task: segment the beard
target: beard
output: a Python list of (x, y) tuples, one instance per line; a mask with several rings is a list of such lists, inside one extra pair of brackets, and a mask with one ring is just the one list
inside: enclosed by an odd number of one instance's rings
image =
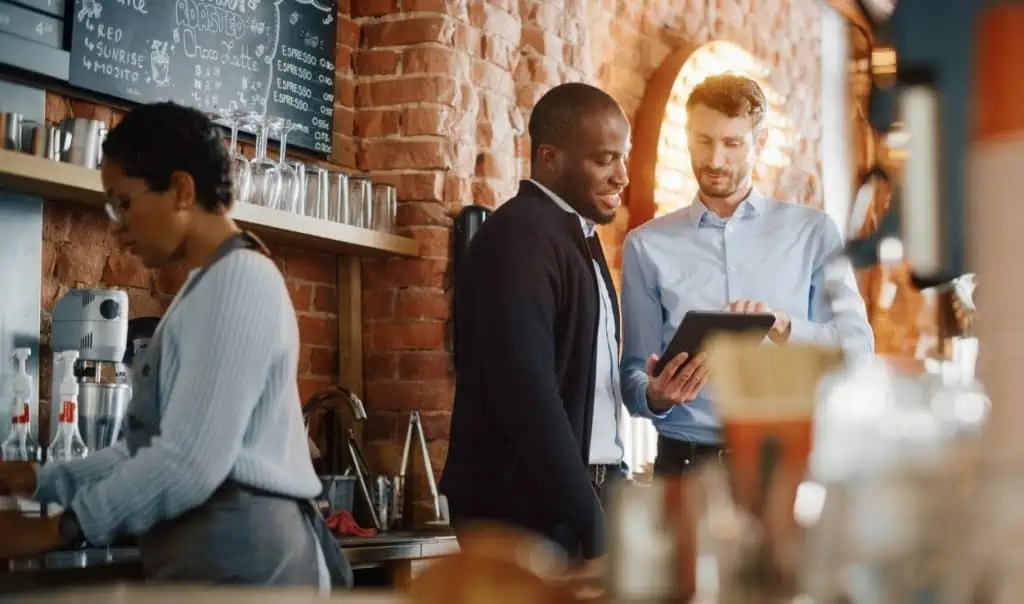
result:
[(732, 169), (716, 170), (709, 168), (700, 168), (694, 166), (694, 172), (697, 176), (697, 182), (701, 192), (707, 197), (716, 198), (726, 198), (736, 193), (745, 179), (742, 175), (747, 171), (738, 168)]

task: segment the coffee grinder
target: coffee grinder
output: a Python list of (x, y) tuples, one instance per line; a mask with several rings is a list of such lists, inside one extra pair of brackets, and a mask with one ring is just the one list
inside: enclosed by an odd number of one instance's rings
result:
[[(60, 392), (59, 378), (64, 374), (59, 353), (73, 349), (79, 353), (75, 371), (79, 386), (79, 431), (90, 453), (114, 444), (121, 436), (121, 425), (130, 397), (130, 387), (127, 370), (123, 362), (128, 342), (128, 298), (124, 290), (83, 288), (71, 290), (58, 301), (52, 313), (53, 322), (51, 339), (54, 362), (51, 393)], [(50, 435), (57, 433), (58, 414), (50, 413)]]

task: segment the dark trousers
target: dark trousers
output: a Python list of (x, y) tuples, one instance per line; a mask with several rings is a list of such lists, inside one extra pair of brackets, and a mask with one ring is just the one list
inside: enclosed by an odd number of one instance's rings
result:
[(701, 464), (709, 462), (726, 463), (727, 450), (720, 446), (696, 443), (678, 440), (659, 435), (657, 445), (657, 454), (654, 466), (654, 475), (657, 477), (681, 475), (696, 470)]

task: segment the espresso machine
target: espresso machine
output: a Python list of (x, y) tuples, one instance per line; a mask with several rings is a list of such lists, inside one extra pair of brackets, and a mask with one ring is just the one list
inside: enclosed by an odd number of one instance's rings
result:
[[(51, 339), (54, 358), (52, 393), (60, 392), (59, 380), (63, 373), (61, 353), (72, 349), (79, 352), (74, 371), (79, 387), (79, 431), (90, 453), (114, 444), (121, 437), (121, 425), (130, 397), (130, 383), (127, 367), (123, 364), (128, 340), (128, 298), (124, 290), (83, 288), (71, 290), (56, 303), (52, 314), (53, 322)], [(58, 415), (51, 412), (50, 434), (56, 434)]]

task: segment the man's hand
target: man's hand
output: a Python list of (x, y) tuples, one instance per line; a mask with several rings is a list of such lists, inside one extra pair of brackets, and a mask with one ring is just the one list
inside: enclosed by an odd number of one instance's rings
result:
[(771, 341), (777, 344), (785, 343), (789, 339), (791, 332), (792, 324), (790, 316), (786, 312), (777, 310), (772, 310), (764, 303), (752, 300), (740, 300), (730, 303), (726, 308), (727, 311), (740, 313), (772, 313), (775, 317), (775, 322), (768, 336)]
[(649, 407), (654, 411), (660, 413), (675, 405), (693, 401), (707, 382), (708, 370), (705, 364), (706, 355), (700, 354), (689, 360), (687, 353), (680, 353), (666, 364), (659, 376), (653, 376), (654, 368), (659, 359), (658, 355), (651, 355), (647, 362), (647, 372), (650, 379), (646, 392)]
[(22, 556), (28, 556), (37, 555), (58, 549), (63, 545), (60, 533), (60, 517), (48, 518), (28, 518), (15, 511), (0, 512), (0, 535), (4, 535), (0, 542), (0, 559)]
[(31, 462), (0, 462), (0, 494), (11, 494), (23, 497), (30, 497), (35, 491), (37, 486), (36, 477), (36, 465)]

